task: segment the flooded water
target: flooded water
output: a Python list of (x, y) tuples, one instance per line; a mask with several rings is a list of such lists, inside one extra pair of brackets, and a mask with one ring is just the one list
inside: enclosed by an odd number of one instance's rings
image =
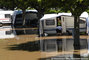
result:
[(12, 27), (10, 26), (1, 26), (0, 29), (0, 39), (10, 38), (14, 38), (16, 34), (16, 33), (13, 29), (12, 31)]
[(70, 36), (65, 36), (65, 38), (58, 38), (61, 36), (59, 36), (54, 39), (45, 39), (41, 41), (41, 49), (43, 53), (42, 54), (43, 57), (44, 55), (48, 58), (43, 58), (40, 60), (48, 60), (46, 59), (55, 60), (78, 60), (76, 59), (81, 60), (89, 60), (88, 57), (88, 52), (89, 54), (88, 49), (88, 40), (84, 38), (81, 38), (80, 41), (80, 49), (76, 49), (75, 51), (76, 46), (75, 48), (73, 44), (74, 44), (73, 38), (66, 38)]
[(89, 36), (85, 35), (81, 35), (80, 38), (80, 49), (76, 49), (76, 47), (74, 45), (74, 41), (72, 36), (71, 35), (69, 36), (59, 36), (53, 35), (55, 36), (38, 37), (37, 32), (37, 28), (15, 28), (11, 26), (3, 26), (1, 27), (0, 28), (0, 60), (24, 60), (28, 59), (26, 60), (89, 60)]

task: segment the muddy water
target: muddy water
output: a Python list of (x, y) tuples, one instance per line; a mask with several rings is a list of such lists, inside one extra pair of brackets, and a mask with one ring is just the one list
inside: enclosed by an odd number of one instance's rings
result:
[[(35, 28), (19, 28), (15, 29), (15, 28), (13, 29), (9, 29), (13, 31), (12, 32), (11, 34), (15, 36), (11, 38), (12, 37), (6, 38), (8, 37), (4, 38), (0, 39), (0, 60), (89, 60), (88, 57), (89, 50), (88, 52), (89, 46), (89, 37), (84, 35), (81, 36), (80, 43), (80, 51), (79, 49), (77, 50), (76, 51), (73, 45), (73, 41), (74, 43), (72, 36), (50, 36), (42, 37), (38, 37), (37, 33), (37, 29)], [(8, 30), (9, 31), (8, 29), (3, 29), (6, 31)], [(10, 36), (10, 32), (8, 33)], [(1, 31), (3, 31), (2, 28)], [(5, 35), (3, 36), (5, 37)]]
[(77, 60), (75, 59), (82, 60), (88, 60), (88, 52), (89, 54), (88, 49), (88, 36), (81, 36), (80, 43), (80, 49), (76, 49), (75, 51), (75, 48), (73, 44), (74, 42), (72, 36), (56, 36), (56, 38), (55, 36), (53, 40), (53, 36), (51, 40), (51, 38), (49, 39), (45, 39), (41, 40), (41, 44), (42, 42), (41, 47), (41, 52), (42, 50), (41, 56), (44, 56), (45, 54), (46, 58), (41, 58), (41, 60), (44, 60), (42, 59), (47, 60), (47, 59), (54, 60)]

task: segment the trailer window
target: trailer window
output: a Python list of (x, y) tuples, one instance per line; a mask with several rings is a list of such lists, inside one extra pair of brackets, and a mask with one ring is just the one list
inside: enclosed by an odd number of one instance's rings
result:
[(86, 21), (80, 19), (80, 22), (78, 23), (84, 24), (82, 23), (86, 23)]
[(9, 14), (5, 14), (5, 18), (11, 18), (11, 15)]
[(55, 20), (53, 19), (49, 20), (46, 20), (45, 24), (46, 22), (46, 25), (55, 25)]

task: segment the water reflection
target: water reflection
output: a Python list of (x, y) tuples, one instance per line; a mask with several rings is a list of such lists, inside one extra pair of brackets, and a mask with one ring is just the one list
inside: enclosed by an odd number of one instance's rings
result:
[(12, 26), (1, 26), (0, 29), (0, 39), (13, 38), (14, 38), (16, 34), (15, 30), (13, 30)]
[(61, 39), (57, 38), (58, 39), (48, 39), (40, 40), (41, 44), (40, 43), (41, 47), (41, 51), (42, 55), (41, 53), (42, 56), (46, 55), (44, 56), (48, 58), (42, 58), (39, 60), (49, 60), (47, 59), (52, 60), (88, 60), (88, 50), (87, 52), (88, 48), (88, 44), (89, 40), (88, 42), (87, 39), (80, 39), (80, 49), (74, 49), (77, 47), (74, 47), (73, 43), (74, 45), (74, 42), (72, 38)]
[(37, 34), (37, 28), (15, 28), (16, 34), (17, 35), (28, 35)]
[(6, 25), (8, 26), (0, 26), (0, 39), (2, 39), (13, 38), (19, 35), (28, 35), (37, 34), (37, 28), (23, 28), (19, 26), (18, 27), (20, 28), (17, 28), (11, 25)]

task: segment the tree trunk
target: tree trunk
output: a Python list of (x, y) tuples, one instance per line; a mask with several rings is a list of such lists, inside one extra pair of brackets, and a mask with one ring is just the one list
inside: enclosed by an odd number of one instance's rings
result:
[(40, 20), (44, 14), (42, 10), (41, 12), (39, 9), (37, 16), (38, 14), (38, 36), (40, 36), (40, 28), (39, 30), (40, 26)]
[(26, 22), (25, 17), (25, 11), (27, 10), (23, 9), (22, 8), (23, 15), (22, 13), (22, 18), (23, 22), (22, 24), (24, 27)]
[(79, 28), (80, 30), (79, 25), (79, 16), (74, 16), (74, 48), (75, 50), (79, 50), (80, 48), (80, 33)]
[(37, 16), (38, 16), (38, 20), (40, 20), (40, 17), (41, 19), (44, 14), (43, 11), (39, 10)]

